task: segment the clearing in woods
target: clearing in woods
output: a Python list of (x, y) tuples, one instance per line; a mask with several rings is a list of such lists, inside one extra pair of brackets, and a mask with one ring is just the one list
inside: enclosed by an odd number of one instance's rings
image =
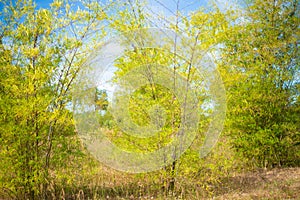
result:
[(242, 174), (238, 174), (232, 177), (226, 178), (225, 180), (221, 181), (220, 185), (216, 188), (214, 197), (213, 199), (223, 200), (224, 199), (241, 199), (245, 200), (249, 199), (285, 199), (296, 200), (300, 199), (300, 167), (296, 168), (292, 168), (274, 169), (269, 171), (265, 170)]

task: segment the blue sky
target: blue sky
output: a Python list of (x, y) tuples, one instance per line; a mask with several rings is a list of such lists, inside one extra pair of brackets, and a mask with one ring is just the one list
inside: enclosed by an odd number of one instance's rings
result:
[[(208, 0), (182, 0), (178, 1), (180, 2), (179, 8), (181, 9), (188, 10), (194, 10), (200, 6), (203, 6), (207, 5)], [(155, 6), (161, 7), (165, 6), (172, 10), (175, 10), (176, 8), (176, 4), (177, 0), (148, 0), (149, 5), (152, 6), (157, 7)], [(38, 7), (42, 7), (44, 8), (48, 7), (49, 4), (53, 2), (53, 0), (36, 0), (35, 2), (37, 3)], [(168, 13), (167, 9), (166, 10)]]
[[(147, 0), (149, 6), (157, 11), (163, 11), (167, 16), (172, 15), (172, 12), (175, 12), (177, 4), (176, 6), (176, 4), (177, 0)], [(207, 4), (209, 0), (180, 0), (179, 3), (179, 9), (184, 12), (194, 11), (198, 9), (199, 7), (203, 6), (207, 6)], [(53, 2), (53, 0), (35, 0), (36, 3), (39, 8), (46, 8), (50, 5), (49, 4)], [(106, 0), (102, 0), (104, 1)], [(125, 1), (127, 0), (123, 0)]]
[[(194, 11), (198, 9), (198, 8), (202, 6), (207, 7), (209, 3), (210, 2), (214, 2), (222, 9), (226, 9), (226, 7), (241, 3), (241, 0), (179, 0), (179, 9), (184, 12), (189, 11)], [(170, 10), (175, 12), (176, 8), (176, 4), (177, 0), (147, 0), (149, 6), (159, 8), (165, 11), (167, 15), (170, 15)], [(45, 8), (49, 6), (49, 4), (53, 2), (53, 0), (35, 0), (36, 4), (37, 2), (38, 7), (42, 7)], [(102, 0), (102, 2), (108, 1), (106, 0)], [(123, 0), (124, 2), (128, 0)]]
[[(201, 7), (209, 8), (209, 2), (215, 2), (221, 10), (226, 10), (228, 7), (233, 6), (238, 6), (239, 2), (241, 2), (241, 0), (179, 0), (179, 10), (186, 16), (189, 12), (198, 10)], [(173, 16), (176, 11), (177, 4), (177, 0), (145, 0), (148, 4), (146, 10), (152, 12), (152, 14), (158, 14), (170, 17)], [(32, 1), (36, 2), (38, 8), (46, 8), (54, 1), (52, 0), (34, 0)], [(110, 0), (101, 0), (103, 3), (108, 1)], [(120, 2), (124, 2), (128, 0), (120, 0)], [(0, 4), (0, 10), (2, 7), (1, 2)], [(6, 0), (9, 1), (11, 0)]]
[[(191, 12), (197, 11), (200, 7), (209, 8), (209, 2), (217, 2), (220, 8), (225, 8), (226, 2), (231, 2), (236, 0), (142, 0), (140, 2), (146, 1), (147, 5), (144, 8), (144, 12), (148, 13), (150, 17), (148, 19), (151, 24), (149, 26), (160, 27), (163, 25), (169, 25), (171, 21), (175, 20), (175, 16), (177, 8), (177, 2), (179, 1), (179, 10), (185, 17)], [(48, 8), (53, 1), (54, 0), (33, 0), (36, 4), (38, 9), (41, 8)], [(112, 0), (115, 1), (124, 2), (128, 2), (129, 0)], [(111, 1), (109, 0), (100, 0), (103, 3)], [(7, 3), (11, 1), (15, 2), (18, 0), (6, 0)], [(0, 9), (4, 6), (0, 4)], [(68, 0), (71, 2), (73, 0)], [(133, 2), (136, 0), (131, 0)], [(0, 15), (0, 19), (2, 18)]]
[(37, 0), (35, 1), (38, 7), (46, 8), (50, 6), (48, 5), (54, 1), (51, 0)]

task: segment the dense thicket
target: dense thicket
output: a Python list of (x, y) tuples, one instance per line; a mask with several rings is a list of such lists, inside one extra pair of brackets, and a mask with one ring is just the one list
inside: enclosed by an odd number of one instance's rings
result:
[[(149, 26), (154, 17), (144, 12), (140, 1), (116, 2), (105, 5), (95, 1), (87, 3), (80, 1), (70, 4), (66, 1), (55, 0), (48, 9), (38, 9), (32, 1), (19, 0), (15, 2), (1, 1), (0, 24), (0, 192), (0, 198), (36, 199), (59, 198), (57, 190), (65, 192), (74, 193), (71, 187), (86, 187), (94, 173), (89, 167), (93, 160), (83, 156), (84, 150), (78, 141), (72, 117), (70, 91), (82, 64), (89, 53), (103, 43), (106, 32), (120, 34)], [(299, 15), (299, 4), (297, 0), (250, 1), (240, 10), (229, 10), (222, 12), (218, 8), (208, 11), (200, 9), (188, 18), (177, 12), (175, 22), (165, 26), (179, 34), (184, 34), (188, 42), (193, 45), (192, 51), (203, 51), (217, 55), (216, 62), (227, 91), (227, 115), (224, 132), (220, 142), (208, 157), (200, 159), (198, 152), (210, 120), (210, 109), (199, 106), (201, 114), (196, 139), (183, 156), (157, 172), (137, 175), (128, 179), (140, 189), (137, 193), (142, 196), (146, 186), (137, 179), (146, 180), (150, 184), (157, 184), (154, 188), (149, 186), (151, 192), (184, 196), (188, 192), (199, 195), (198, 190), (211, 191), (211, 185), (242, 163), (252, 167), (300, 166), (300, 118)], [(96, 89), (95, 103), (102, 112), (99, 116), (100, 125), (106, 129), (111, 140), (125, 149), (139, 152), (156, 150), (170, 141), (170, 136), (180, 128), (180, 111), (178, 103), (171, 91), (152, 82), (149, 73), (149, 83), (133, 93), (129, 104), (131, 118), (137, 124), (146, 126), (153, 115), (149, 115), (148, 108), (157, 104), (163, 105), (166, 116), (166, 125), (160, 132), (159, 136), (144, 140), (122, 134), (112, 115), (107, 111), (108, 103), (106, 91)], [(195, 68), (185, 60), (181, 60), (172, 53), (153, 49), (136, 49), (115, 60), (115, 65), (118, 69), (115, 74), (117, 80), (137, 65), (157, 64), (162, 65), (186, 78), (192, 84), (201, 86), (204, 77), (193, 76)], [(206, 101), (208, 97), (204, 90), (199, 97), (199, 105)], [(101, 198), (106, 197), (105, 182), (101, 182)], [(96, 195), (100, 190), (96, 189), (91, 191), (90, 198), (100, 198)], [(129, 190), (124, 192), (127, 186), (119, 186), (121, 193), (131, 194)], [(75, 185), (83, 178), (85, 182), (81, 186)], [(80, 188), (79, 193), (86, 188)], [(176, 48), (176, 41), (172, 45)]]
[(300, 138), (300, 125), (299, 78), (299, 15), (300, 15), (298, 2), (293, 0), (289, 1), (263, 1), (257, 0), (248, 5), (243, 15), (237, 12), (237, 17), (234, 23), (228, 30), (226, 36), (223, 41), (225, 46), (222, 50), (222, 64), (219, 69), (224, 71), (224, 81), (227, 87), (228, 97), (228, 126), (227, 131), (232, 138), (236, 150), (242, 158), (246, 158), (253, 166), (268, 167), (294, 165), (299, 165), (300, 157), (300, 148), (299, 144)]

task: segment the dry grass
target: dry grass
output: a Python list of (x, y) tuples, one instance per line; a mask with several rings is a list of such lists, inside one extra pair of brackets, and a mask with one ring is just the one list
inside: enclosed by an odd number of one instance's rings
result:
[(222, 200), (227, 199), (254, 200), (258, 199), (281, 200), (287, 199), (294, 200), (300, 199), (300, 168), (281, 168), (283, 169), (264, 170), (260, 170), (252, 172), (248, 172), (227, 177), (220, 181), (220, 183), (216, 185), (211, 185), (212, 189), (209, 193), (198, 184), (191, 180), (181, 187), (182, 192), (173, 194), (166, 195), (161, 192), (159, 185), (151, 185), (151, 178), (144, 177), (140, 179), (129, 174), (125, 174), (107, 169), (103, 169), (112, 176), (99, 176), (97, 180), (91, 181), (89, 185), (84, 189), (83, 187), (72, 195), (66, 195), (63, 199), (129, 199), (157, 199), (161, 200), (166, 199), (187, 199), (191, 200), (206, 199), (211, 199)]
[(224, 199), (241, 199), (245, 200), (250, 199), (268, 199), (272, 200), (277, 199), (300, 199), (300, 168), (285, 168), (281, 169), (274, 169), (269, 171), (261, 170), (255, 172), (242, 174), (238, 174), (232, 177), (230, 177), (222, 181), (220, 185), (215, 189), (215, 196), (213, 199), (223, 200)]

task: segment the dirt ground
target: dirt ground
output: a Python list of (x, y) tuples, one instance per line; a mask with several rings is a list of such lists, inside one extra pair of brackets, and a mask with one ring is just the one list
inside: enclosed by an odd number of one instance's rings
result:
[(220, 185), (216, 188), (217, 193), (213, 199), (221, 200), (228, 199), (233, 199), (254, 200), (258, 199), (287, 200), (300, 200), (300, 168), (285, 168), (283, 169), (274, 169), (269, 171), (265, 170), (262, 170), (250, 173), (242, 174), (233, 176), (222, 181)]

